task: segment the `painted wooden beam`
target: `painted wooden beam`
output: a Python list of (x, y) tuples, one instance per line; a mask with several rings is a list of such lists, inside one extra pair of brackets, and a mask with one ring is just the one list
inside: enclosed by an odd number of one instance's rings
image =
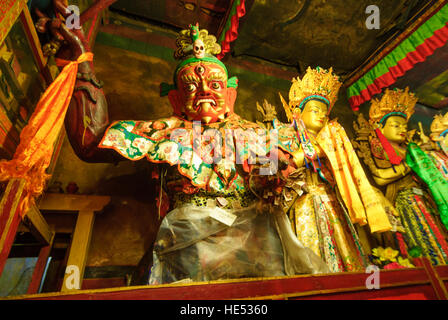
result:
[(54, 233), (50, 228), (42, 215), (36, 205), (32, 205), (26, 215), (23, 222), (25, 224), (36, 239), (45, 246), (50, 244), (51, 239)]
[(57, 211), (101, 211), (110, 201), (110, 196), (100, 196), (84, 195), (68, 194), (48, 193), (43, 196), (38, 205), (40, 210)]

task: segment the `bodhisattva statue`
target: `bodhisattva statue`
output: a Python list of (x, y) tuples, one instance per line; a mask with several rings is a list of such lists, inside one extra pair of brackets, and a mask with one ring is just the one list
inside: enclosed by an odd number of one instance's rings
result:
[[(301, 244), (294, 236), (287, 218), (280, 208), (265, 202), (263, 207), (249, 187), (251, 171), (258, 164), (257, 174), (268, 167), (268, 173), (275, 173), (276, 139), (265, 128), (241, 118), (233, 112), (237, 91), (237, 79), (228, 77), (226, 66), (213, 55), (220, 53), (220, 47), (213, 36), (195, 26), (179, 33), (175, 58), (180, 61), (174, 73), (174, 85), (161, 85), (161, 96), (167, 95), (173, 108), (173, 116), (157, 120), (121, 121), (109, 123), (106, 100), (100, 91), (94, 88), (97, 82), (92, 70), (93, 65), (88, 63), (81, 64), (74, 97), (66, 116), (66, 128), (72, 147), (81, 159), (91, 162), (105, 162), (129, 159), (133, 161), (145, 159), (160, 166), (160, 180), (159, 211), (163, 219), (154, 245), (152, 269), (146, 283), (157, 284), (183, 280), (202, 281), (231, 278), (272, 276), (328, 272), (326, 265), (314, 252)], [(62, 26), (62, 33), (71, 46), (71, 60), (76, 59), (84, 50), (81, 33), (77, 36)]]
[(279, 147), (290, 160), (295, 171), (288, 173), (288, 179), (284, 191), (284, 209), (289, 215), (297, 239), (324, 260), (331, 272), (360, 271), (367, 267), (366, 247), (364, 249), (358, 233), (356, 224), (360, 226), (368, 225), (372, 233), (380, 233), (391, 230), (391, 226), (382, 203), (367, 179), (350, 141), (341, 125), (337, 121), (329, 119), (329, 114), (336, 101), (341, 83), (331, 70), (309, 68), (302, 78), (293, 79), (288, 103), (281, 97), (290, 125), (283, 124), (278, 121), (274, 121), (274, 126), (279, 132)]
[(441, 229), (437, 208), (430, 194), (425, 191), (426, 185), (418, 177), (421, 171), (419, 158), (421, 150), (417, 144), (411, 141), (416, 130), (408, 132), (407, 126), (410, 118), (414, 112), (417, 97), (407, 89), (397, 89), (391, 90), (387, 89), (381, 99), (372, 99), (368, 123), (360, 114), (356, 128), (358, 132), (359, 148), (358, 153), (371, 171), (376, 184), (381, 187), (385, 188), (385, 196), (393, 204), (399, 215), (399, 223), (404, 229), (405, 250), (402, 245), (402, 254), (417, 257), (422, 255), (429, 258), (434, 265), (447, 263), (448, 246)]
[(419, 122), (420, 131), (419, 132), (420, 139), (419, 143), (420, 147), (414, 145), (406, 159), (408, 163), (415, 172), (426, 184), (437, 206), (441, 221), (444, 225), (441, 230), (445, 235), (445, 239), (448, 239), (448, 235), (446, 232), (448, 228), (448, 159), (447, 154), (448, 148), (446, 144), (448, 140), (446, 136), (448, 124), (447, 116), (436, 115), (430, 127), (431, 133), (431, 139), (426, 136), (421, 123)]
[(448, 112), (444, 115), (435, 115), (430, 127), (431, 132), (430, 136), (431, 146), (431, 150), (429, 153), (437, 167), (444, 177), (448, 180)]

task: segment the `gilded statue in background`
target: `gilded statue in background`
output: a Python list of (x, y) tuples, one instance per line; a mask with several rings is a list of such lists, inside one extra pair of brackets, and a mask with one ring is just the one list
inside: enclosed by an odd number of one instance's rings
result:
[(429, 153), (437, 167), (444, 177), (448, 180), (448, 112), (444, 115), (436, 115), (433, 120), (430, 127), (431, 132), (430, 136), (431, 146), (431, 150)]
[(379, 233), (390, 230), (391, 226), (381, 202), (369, 183), (344, 129), (336, 120), (329, 120), (329, 114), (336, 101), (341, 82), (331, 70), (309, 68), (302, 78), (293, 79), (288, 103), (280, 96), (290, 124), (284, 124), (274, 120), (274, 126), (279, 132), (279, 148), (284, 152), (283, 156), (289, 158), (291, 170), (287, 173), (288, 179), (285, 187), (284, 210), (288, 213), (295, 233), (300, 242), (311, 249), (325, 261), (331, 272), (360, 271), (367, 266), (366, 254), (355, 226), (369, 224), (372, 231)]
[(385, 189), (385, 196), (394, 206), (399, 215), (398, 227), (400, 230), (404, 229), (404, 239), (400, 239), (401, 232), (394, 233), (395, 240), (399, 243), (401, 255), (409, 255), (413, 257), (424, 256), (429, 258), (433, 264), (447, 264), (448, 247), (438, 216), (438, 211), (432, 197), (426, 190), (426, 181), (421, 181), (418, 166), (420, 162), (421, 148), (412, 140), (416, 130), (408, 131), (407, 124), (414, 111), (417, 97), (406, 88), (405, 90), (398, 89), (392, 90), (387, 89), (381, 99), (372, 99), (368, 123), (360, 113), (355, 129), (357, 133), (356, 145), (358, 153), (370, 170), (377, 185)]

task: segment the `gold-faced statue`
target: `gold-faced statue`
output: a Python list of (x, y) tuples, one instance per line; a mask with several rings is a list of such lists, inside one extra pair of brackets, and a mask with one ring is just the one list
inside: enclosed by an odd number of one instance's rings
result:
[(400, 179), (404, 177), (411, 170), (406, 165), (404, 159), (406, 155), (406, 147), (409, 136), (413, 133), (408, 131), (408, 122), (413, 113), (417, 99), (414, 94), (409, 92), (409, 87), (403, 90), (399, 89), (391, 90), (387, 89), (381, 99), (372, 99), (371, 106), (369, 112), (369, 123), (362, 122), (360, 118), (359, 125), (363, 124), (368, 126), (370, 130), (366, 130), (369, 136), (369, 147), (364, 146), (364, 150), (361, 152), (360, 157), (368, 160), (372, 154), (374, 161), (367, 161), (369, 167), (377, 184), (383, 186)]
[[(329, 119), (329, 114), (336, 101), (341, 83), (332, 70), (314, 69), (308, 68), (306, 74), (301, 78), (293, 79), (288, 103), (279, 95), (290, 124), (276, 124), (279, 134), (279, 148), (290, 155), (295, 170), (288, 175), (286, 186), (299, 194), (286, 195), (285, 199), (295, 199), (285, 207), (298, 240), (322, 258), (331, 272), (358, 271), (364, 268), (366, 262), (360, 257), (365, 256), (363, 245), (356, 247), (354, 243), (360, 243), (354, 224), (361, 226), (368, 224), (373, 232), (382, 232), (391, 228), (386, 215), (375, 195), (359, 163), (344, 129), (337, 121)], [(306, 192), (297, 192), (296, 187), (303, 185)], [(344, 214), (344, 207), (348, 208), (350, 218)], [(337, 184), (340, 196), (334, 191)], [(353, 233), (346, 232), (351, 228)], [(344, 185), (343, 181), (351, 181)], [(340, 159), (347, 159), (343, 163)]]
[[(282, 103), (289, 121), (295, 125), (299, 134), (307, 138), (302, 141), (302, 145), (308, 145), (296, 151), (293, 157), (298, 167), (306, 164), (308, 158), (314, 166), (316, 163), (312, 158), (317, 158), (322, 155), (322, 151), (315, 139), (319, 133), (329, 121), (329, 114), (337, 99), (339, 90), (342, 84), (338, 76), (334, 74), (332, 68), (328, 70), (318, 67), (315, 70), (309, 67), (301, 80), (299, 77), (293, 79), (289, 94), (289, 103), (285, 102), (284, 98), (280, 95)], [(303, 135), (304, 131), (307, 134)]]
[(407, 133), (407, 127), (408, 123), (406, 118), (402, 116), (390, 116), (384, 123), (384, 125), (380, 127), (380, 130), (389, 142), (397, 143), (398, 145), (403, 143), (406, 141)]
[(417, 99), (414, 94), (409, 92), (409, 87), (404, 90), (397, 89), (393, 90), (387, 89), (381, 99), (372, 99), (371, 106), (369, 112), (369, 121), (374, 130), (379, 129), (389, 142), (398, 145), (400, 145), (406, 142), (407, 134), (407, 124), (414, 111), (415, 104), (417, 103)]
[(301, 118), (307, 129), (311, 134), (317, 135), (321, 129), (325, 126), (328, 121), (328, 105), (320, 100), (309, 100), (305, 105), (301, 114)]
[(337, 99), (339, 89), (342, 84), (339, 80), (338, 76), (334, 74), (332, 68), (328, 70), (317, 67), (316, 69), (308, 68), (306, 73), (301, 80), (300, 78), (293, 79), (289, 94), (289, 103), (286, 103), (282, 96), (280, 96), (282, 102), (289, 121), (302, 120), (309, 132), (315, 135), (328, 123), (328, 116)]
[(354, 125), (356, 134), (355, 147), (359, 155), (369, 168), (377, 185), (383, 188), (386, 198), (392, 203), (397, 213), (397, 229), (402, 230), (393, 234), (394, 239), (393, 243), (401, 243), (400, 250), (407, 249), (401, 254), (413, 257), (422, 256), (428, 257), (433, 264), (443, 264), (447, 262), (448, 246), (442, 235), (443, 231), (437, 217), (430, 214), (437, 211), (433, 201), (427, 201), (431, 196), (427, 190), (427, 186), (408, 165), (411, 155), (410, 151), (419, 147), (411, 139), (414, 133), (407, 130), (407, 124), (414, 111), (418, 98), (406, 88), (405, 90), (400, 89), (386, 90), (381, 99), (373, 99), (369, 112), (369, 118), (367, 122), (361, 114), (358, 119), (358, 123)]
[(433, 144), (433, 149), (438, 150), (442, 150), (447, 157), (448, 155), (448, 112), (444, 115), (436, 115), (433, 120), (430, 127), (431, 132), (430, 137)]

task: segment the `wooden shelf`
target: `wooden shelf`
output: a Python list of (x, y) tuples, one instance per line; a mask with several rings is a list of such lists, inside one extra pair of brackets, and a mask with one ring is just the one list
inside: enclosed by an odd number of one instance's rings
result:
[[(124, 287), (108, 289), (82, 290), (66, 293), (51, 293), (36, 295), (9, 297), (7, 299), (72, 300), (115, 300), (119, 299), (144, 300), (193, 300), (259, 299), (269, 300), (312, 299), (396, 299), (405, 300), (414, 299), (428, 300), (447, 299), (438, 296), (426, 266), (408, 269), (384, 270), (380, 272), (380, 289), (374, 289), (370, 290), (366, 288), (366, 279), (371, 274), (363, 273), (346, 273), (267, 278), (243, 279), (183, 284), (171, 284), (152, 286)], [(436, 270), (436, 277), (442, 281), (446, 291), (448, 284), (448, 266), (439, 266), (431, 269)]]

